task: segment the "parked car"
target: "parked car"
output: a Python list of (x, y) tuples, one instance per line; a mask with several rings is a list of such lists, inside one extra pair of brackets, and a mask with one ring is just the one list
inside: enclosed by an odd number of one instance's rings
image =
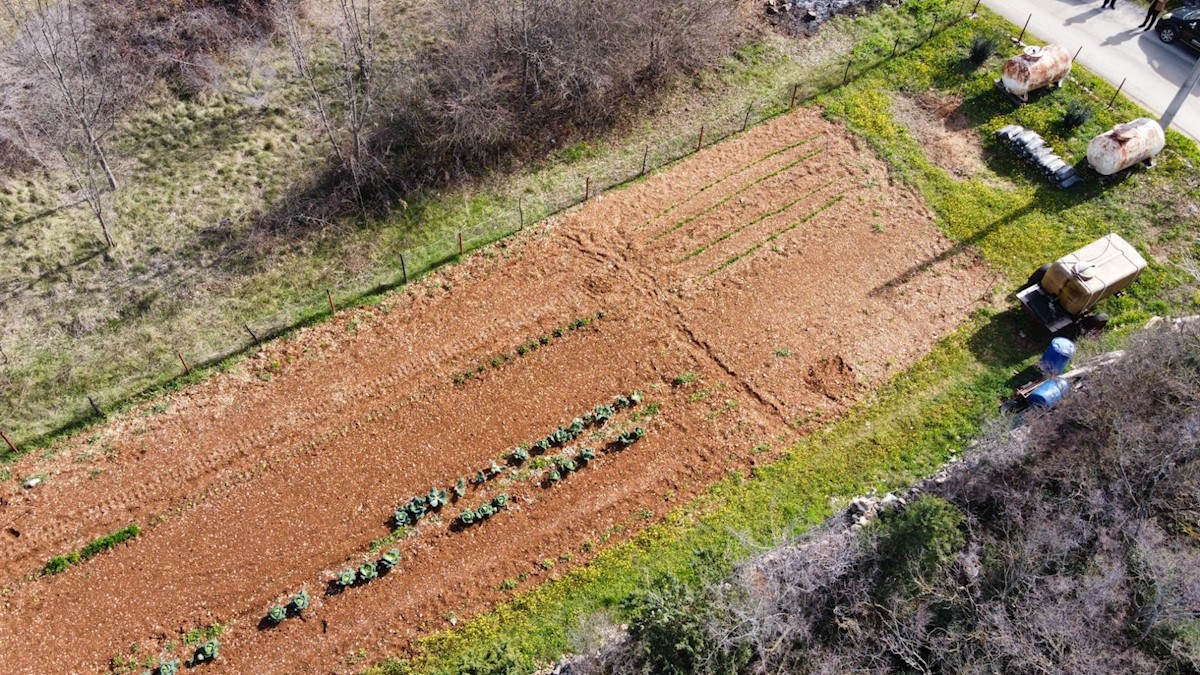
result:
[(1189, 6), (1163, 14), (1157, 25), (1157, 31), (1161, 41), (1165, 43), (1177, 43), (1185, 44), (1193, 49), (1200, 50), (1200, 7), (1194, 6)]

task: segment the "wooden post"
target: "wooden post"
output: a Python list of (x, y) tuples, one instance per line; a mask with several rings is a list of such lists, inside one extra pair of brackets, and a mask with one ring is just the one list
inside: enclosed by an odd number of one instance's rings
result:
[(744, 133), (748, 127), (748, 123), (752, 110), (753, 103), (748, 105), (746, 112), (742, 129)]
[(87, 396), (88, 401), (95, 414), (100, 417), (104, 417), (104, 413), (95, 402), (91, 396)]
[(407, 275), (405, 258), (403, 253), (400, 253), (400, 259), (402, 267), (403, 283), (406, 284), (408, 283)]
[(1073, 62), (1077, 59), (1083, 48), (1082, 44), (1072, 58), (1072, 62)]
[(1123, 78), (1123, 79), (1118, 88), (1111, 99), (1107, 107), (1111, 109), (1114, 104), (1116, 99), (1119, 95), (1125, 83), (1127, 78)]
[(463, 240), (463, 236), (460, 230), (457, 235), (459, 251), (459, 256), (462, 257), (465, 252)]
[(17, 448), (9, 438), (1, 429), (0, 431), (0, 435), (13, 453), (18, 454), (19, 452)]
[(330, 308), (331, 314), (336, 313), (336, 308), (330, 291), (327, 288), (326, 292), (328, 303)]
[(788, 108), (794, 107), (798, 93), (799, 83), (795, 83), (793, 88), (791, 96), (791, 100)]
[(896, 37), (891, 55), (892, 59), (895, 57), (897, 52), (900, 41), (900, 37)]
[(703, 124), (700, 128), (696, 149), (696, 153), (702, 148), (703, 144), (704, 135), (705, 127)]
[(177, 351), (177, 356), (183, 367), (186, 375), (190, 375), (190, 368), (188, 364), (180, 352)]
[(255, 344), (259, 344), (260, 342), (259, 338), (256, 335), (245, 322), (243, 325), (245, 330), (251, 337)]
[(935, 34), (937, 27), (937, 18), (935, 17), (929, 34), (926, 41), (932, 40)]
[(981, 0), (977, 0), (974, 7), (972, 11), (972, 15), (976, 15), (978, 10), (979, 5), (981, 4)]
[(524, 225), (523, 202), (523, 197), (519, 196), (518, 201), (518, 213), (519, 229), (523, 229)]
[(587, 202), (590, 197), (590, 176), (585, 177), (585, 192), (583, 201)]
[(848, 78), (851, 68), (853, 62), (851, 58), (848, 62), (846, 69), (844, 73), (843, 86), (845, 86), (848, 82)]
[(649, 145), (647, 143), (644, 150), (641, 168), (639, 175), (644, 175), (647, 169), (647, 165), (649, 149)]
[(1024, 35), (1031, 20), (1033, 14), (1030, 14), (1026, 21), (1020, 34), (1016, 41), (1019, 43), (1022, 42)]

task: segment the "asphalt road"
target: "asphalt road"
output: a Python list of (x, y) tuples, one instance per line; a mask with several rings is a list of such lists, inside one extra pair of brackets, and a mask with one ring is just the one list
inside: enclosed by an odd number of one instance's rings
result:
[[(1124, 0), (1116, 0), (1116, 9), (1101, 9), (1101, 0), (983, 0), (984, 4), (1019, 27), (1031, 16), (1028, 32), (1043, 41), (1059, 44), (1072, 52), (1083, 46), (1077, 62), (1117, 86), (1125, 79), (1123, 93), (1158, 115), (1166, 109), (1197, 60), (1197, 54), (1180, 44), (1163, 44), (1154, 31), (1144, 32), (1137, 27), (1145, 17), (1145, 9)], [(1172, 128), (1200, 141), (1200, 85), (1197, 85), (1173, 122)]]

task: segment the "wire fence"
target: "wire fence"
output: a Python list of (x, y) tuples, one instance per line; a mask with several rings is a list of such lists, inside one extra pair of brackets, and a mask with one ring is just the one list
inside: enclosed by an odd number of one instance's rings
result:
[(146, 331), (145, 345), (134, 354), (114, 354), (100, 346), (79, 344), (70, 356), (73, 367), (85, 370), (92, 364), (102, 364), (107, 372), (123, 373), (102, 386), (68, 385), (66, 397), (9, 411), (10, 419), (0, 425), (0, 435), (14, 454), (22, 444), (36, 444), (99, 420), (146, 392), (182, 385), (200, 371), (257, 348), (259, 344), (296, 328), (325, 319), (340, 310), (359, 305), (372, 296), (407, 285), (434, 270), (543, 219), (567, 210), (601, 194), (669, 165), (846, 84), (897, 57), (917, 49), (974, 12), (979, 0), (964, 0), (955, 11), (914, 22), (906, 32), (859, 41), (844, 62), (834, 61), (811, 69), (801, 81), (777, 88), (773, 94), (737, 112), (680, 132), (662, 141), (625, 147), (606, 165), (539, 191), (525, 193), (512, 208), (504, 208), (473, 221), (467, 213), (456, 233), (384, 254), (367, 272), (352, 275), (317, 292), (281, 300), (274, 312), (264, 315), (252, 307), (235, 307), (221, 320), (192, 326), (186, 312), (166, 331)]

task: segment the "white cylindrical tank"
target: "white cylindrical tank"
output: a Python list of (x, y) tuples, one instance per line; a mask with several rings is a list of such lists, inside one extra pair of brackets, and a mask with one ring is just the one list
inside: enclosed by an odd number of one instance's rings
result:
[(1060, 84), (1070, 73), (1072, 62), (1071, 54), (1063, 47), (1051, 44), (1043, 47), (1030, 46), (1025, 48), (1022, 54), (1012, 57), (1005, 63), (1001, 80), (1003, 86), (1006, 91), (1027, 101), (1029, 92), (1051, 84)]
[(1147, 118), (1139, 118), (1130, 122), (1116, 125), (1113, 129), (1097, 136), (1090, 141), (1086, 153), (1088, 162), (1099, 174), (1107, 176), (1112, 175), (1137, 163), (1149, 160), (1158, 154), (1165, 147), (1165, 138), (1164, 131), (1155, 120)]

